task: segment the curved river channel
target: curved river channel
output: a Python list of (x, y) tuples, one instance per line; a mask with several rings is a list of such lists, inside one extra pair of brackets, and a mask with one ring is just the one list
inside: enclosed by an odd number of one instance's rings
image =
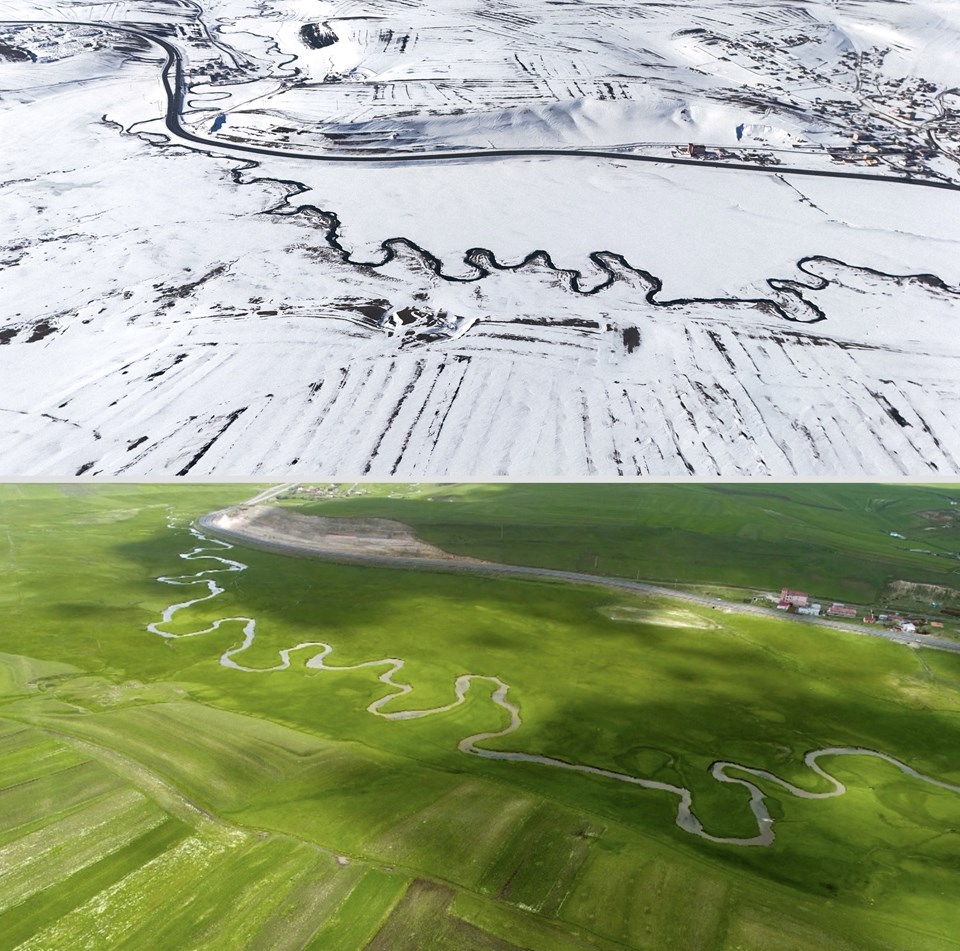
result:
[(510, 721), (503, 729), (469, 735), (458, 742), (459, 751), (486, 759), (528, 763), (600, 777), (671, 794), (677, 798), (676, 824), (683, 830), (714, 843), (743, 846), (768, 846), (775, 840), (774, 825), (763, 790), (748, 778), (731, 775), (732, 770), (778, 786), (793, 796), (804, 799), (826, 799), (844, 795), (847, 787), (818, 763), (822, 757), (865, 756), (885, 761), (910, 777), (939, 788), (960, 794), (960, 786), (929, 777), (888, 754), (863, 747), (828, 747), (805, 753), (804, 765), (832, 786), (827, 792), (810, 792), (768, 771), (728, 761), (714, 761), (709, 772), (718, 782), (742, 786), (750, 792), (749, 806), (758, 826), (754, 837), (720, 837), (707, 832), (692, 809), (692, 793), (688, 788), (593, 766), (530, 753), (485, 749), (479, 744), (517, 732), (522, 724), (519, 706), (508, 698), (510, 686), (497, 676), (466, 674), (455, 679), (454, 700), (445, 705), (426, 709), (385, 712), (382, 708), (410, 693), (414, 686), (394, 679), (405, 666), (403, 659), (388, 657), (345, 666), (330, 665), (326, 661), (335, 648), (323, 641), (302, 642), (279, 651), (279, 664), (265, 668), (245, 666), (236, 659), (252, 645), (256, 636), (256, 619), (244, 616), (220, 618), (204, 629), (179, 634), (164, 630), (179, 612), (217, 597), (225, 591), (214, 576), (245, 571), (248, 565), (215, 553), (233, 549), (232, 545), (190, 528), (189, 533), (202, 544), (179, 555), (182, 560), (215, 564), (188, 575), (160, 576), (157, 580), (170, 586), (205, 587), (207, 594), (168, 605), (163, 611), (160, 620), (147, 625), (148, 632), (171, 640), (210, 634), (229, 624), (242, 624), (242, 642), (222, 652), (220, 665), (251, 673), (285, 670), (291, 667), (291, 654), (311, 648), (316, 652), (305, 662), (308, 668), (330, 671), (347, 671), (368, 668), (383, 668), (377, 678), (389, 691), (368, 705), (367, 712), (388, 720), (409, 720), (442, 714), (462, 705), (475, 681), (492, 685), (491, 701), (507, 713)]

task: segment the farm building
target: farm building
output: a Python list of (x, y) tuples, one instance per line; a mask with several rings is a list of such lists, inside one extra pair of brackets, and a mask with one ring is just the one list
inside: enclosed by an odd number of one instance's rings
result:
[(790, 605), (794, 605), (798, 607), (806, 606), (809, 602), (809, 598), (808, 594), (786, 588), (782, 588), (780, 595), (780, 600), (778, 607), (782, 606), (786, 607)]
[(851, 618), (855, 618), (857, 615), (857, 610), (842, 603), (834, 603), (828, 610), (828, 615)]

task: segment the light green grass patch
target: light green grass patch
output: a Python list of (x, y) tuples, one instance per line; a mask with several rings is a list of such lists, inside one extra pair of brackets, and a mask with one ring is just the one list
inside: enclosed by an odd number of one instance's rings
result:
[(70, 948), (79, 951), (96, 951), (104, 947), (123, 947), (126, 940), (139, 932), (149, 934), (151, 927), (159, 926), (182, 898), (194, 894), (215, 882), (232, 850), (223, 840), (192, 836), (166, 851), (38, 933), (21, 945), (22, 951), (47, 951), (51, 948)]
[(161, 824), (166, 818), (156, 805), (134, 790), (119, 790), (107, 794), (60, 819), (49, 823), (43, 828), (7, 843), (0, 850), (0, 912), (5, 911), (34, 894), (90, 865), (122, 847), (130, 840)]
[(450, 908), (451, 914), (471, 923), (483, 932), (499, 938), (527, 951), (622, 951), (623, 945), (618, 942), (612, 942), (596, 933), (561, 922), (555, 922), (504, 903), (491, 902), (469, 892), (464, 891), (459, 893)]
[(473, 886), (494, 855), (535, 806), (535, 801), (530, 797), (516, 794), (489, 782), (467, 780), (459, 783), (451, 790), (419, 810), (408, 815), (369, 843), (366, 851), (409, 867), (423, 869), (436, 868), (440, 855), (451, 879)]
[(89, 900), (183, 840), (190, 830), (177, 821), (167, 820), (94, 863), (85, 867), (66, 879), (58, 879), (48, 887), (16, 905), (0, 916), (0, 935), (3, 935), (4, 947), (16, 947), (55, 921)]
[(0, 652), (0, 698), (35, 693), (39, 684), (46, 680), (72, 676), (80, 672), (78, 668), (67, 664)]
[(362, 876), (304, 951), (354, 951), (366, 947), (380, 929), (392, 910), (405, 894), (410, 880), (397, 873), (374, 868), (365, 870)]
[[(39, 777), (0, 790), (0, 844), (9, 837), (22, 834), (23, 829), (35, 823), (45, 824), (53, 817), (120, 787), (122, 782), (119, 777), (92, 761), (86, 761), (59, 770), (47, 772)], [(5, 767), (0, 758), (0, 772)]]
[(328, 855), (324, 860), (317, 862), (313, 869), (292, 883), (293, 887), (280, 893), (280, 898), (265, 921), (262, 910), (250, 919), (256, 923), (256, 932), (251, 934), (244, 946), (252, 951), (300, 951), (308, 946), (317, 932), (329, 922), (342, 906), (367, 871), (365, 867), (354, 863), (339, 864), (334, 868)]
[(705, 630), (719, 630), (722, 625), (711, 621), (696, 612), (680, 608), (644, 608), (627, 605), (614, 605), (601, 608), (599, 612), (611, 620), (660, 627)]
[(365, 951), (519, 951), (518, 946), (487, 933), (468, 922), (451, 916), (447, 913), (448, 907), (456, 895), (456, 891), (445, 885), (418, 879), (411, 883), (405, 894), (375, 937), (367, 946)]
[(174, 906), (168, 906), (162, 914), (144, 922), (139, 930), (127, 935), (126, 944), (132, 947), (188, 947), (210, 951), (226, 948), (274, 949), (261, 931), (286, 919), (291, 927), (283, 929), (282, 943), (289, 943), (294, 934), (300, 931), (305, 942), (310, 939), (325, 908), (290, 908), (289, 899), (292, 894), (310, 895), (312, 886), (315, 894), (322, 895), (315, 887), (339, 874), (331, 856), (295, 841), (271, 837), (234, 851), (219, 867), (217, 875), (183, 896)]
[(123, 710), (48, 719), (37, 717), (37, 722), (54, 725), (62, 732), (121, 754), (168, 780), (190, 796), (218, 810), (238, 809), (265, 783), (273, 784), (310, 767), (322, 754), (329, 744), (259, 718), (246, 717), (197, 703), (175, 702)]

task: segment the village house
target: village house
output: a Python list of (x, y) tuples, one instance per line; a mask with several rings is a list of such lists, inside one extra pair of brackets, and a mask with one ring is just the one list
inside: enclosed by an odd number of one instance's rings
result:
[(776, 607), (781, 610), (787, 610), (792, 606), (798, 608), (806, 606), (809, 602), (809, 598), (808, 594), (786, 588), (782, 588), (780, 595), (780, 599)]
[(842, 603), (833, 603), (827, 613), (832, 616), (851, 618), (856, 618), (857, 614), (857, 610)]

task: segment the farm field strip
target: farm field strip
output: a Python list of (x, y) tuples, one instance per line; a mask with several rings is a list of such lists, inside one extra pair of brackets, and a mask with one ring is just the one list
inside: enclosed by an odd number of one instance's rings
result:
[[(68, 733), (55, 740), (46, 734), (57, 731), (57, 715), (32, 714), (20, 712), (38, 724), (31, 727), (0, 719), (2, 737), (33, 740), (33, 750), (55, 746), (75, 757), (77, 749), (88, 750), (95, 758), (24, 781), (19, 749), (9, 742), (0, 751), (0, 800), (8, 833), (0, 837), (0, 948), (26, 948), (126, 946), (183, 947), (189, 935), (190, 947), (236, 947), (302, 951), (334, 922), (342, 905), (371, 870), (363, 864), (340, 862), (317, 844), (262, 832), (255, 834), (213, 817), (170, 807), (172, 793), (157, 796), (159, 777), (151, 784), (144, 775), (152, 770), (102, 746), (80, 740)], [(389, 875), (394, 891), (408, 886), (408, 878)], [(217, 878), (217, 888), (203, 888), (204, 876)], [(360, 933), (352, 922), (349, 934)]]
[(757, 821), (757, 834), (749, 837), (720, 837), (707, 832), (692, 809), (692, 791), (687, 787), (643, 778), (626, 773), (538, 754), (485, 749), (480, 744), (515, 733), (523, 726), (519, 706), (508, 699), (510, 685), (495, 675), (463, 674), (454, 681), (455, 699), (449, 703), (425, 709), (384, 712), (383, 707), (413, 691), (413, 685), (393, 680), (406, 665), (403, 659), (387, 657), (351, 665), (336, 666), (325, 663), (335, 647), (323, 641), (307, 641), (279, 650), (280, 663), (270, 667), (248, 667), (233, 659), (251, 647), (256, 639), (257, 619), (243, 615), (217, 619), (204, 629), (175, 633), (165, 629), (179, 612), (216, 598), (225, 591), (212, 576), (247, 571), (247, 564), (215, 553), (234, 549), (233, 544), (208, 537), (192, 526), (188, 529), (193, 538), (216, 548), (197, 546), (178, 556), (185, 561), (212, 561), (224, 567), (202, 569), (191, 575), (159, 576), (158, 582), (176, 586), (206, 585), (207, 595), (171, 604), (162, 610), (161, 620), (147, 625), (148, 632), (169, 639), (196, 637), (215, 632), (228, 623), (242, 625), (242, 642), (222, 652), (220, 665), (249, 673), (264, 673), (290, 669), (292, 654), (312, 647), (321, 649), (306, 661), (306, 667), (332, 672), (384, 667), (388, 668), (376, 678), (391, 691), (369, 703), (367, 712), (387, 720), (412, 720), (446, 713), (463, 704), (474, 682), (483, 682), (493, 685), (490, 701), (508, 714), (509, 723), (500, 730), (475, 733), (458, 741), (459, 751), (490, 760), (529, 763), (612, 780), (678, 796), (676, 824), (685, 831), (715, 843), (742, 846), (769, 846), (775, 841), (774, 824), (762, 787), (747, 779), (730, 774), (733, 770), (776, 785), (797, 798), (816, 800), (843, 796), (848, 788), (819, 764), (822, 757), (863, 756), (882, 760), (914, 779), (959, 794), (960, 787), (922, 774), (904, 762), (881, 751), (851, 746), (834, 746), (805, 752), (803, 765), (833, 786), (825, 792), (810, 792), (768, 771), (729, 761), (716, 761), (709, 772), (717, 782), (742, 786), (750, 793), (750, 809)]

